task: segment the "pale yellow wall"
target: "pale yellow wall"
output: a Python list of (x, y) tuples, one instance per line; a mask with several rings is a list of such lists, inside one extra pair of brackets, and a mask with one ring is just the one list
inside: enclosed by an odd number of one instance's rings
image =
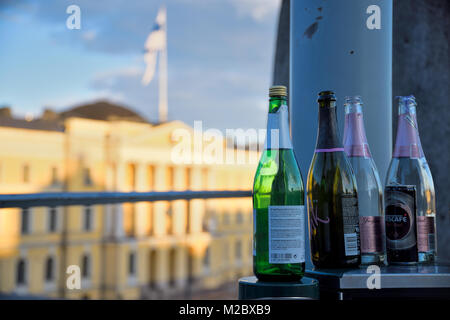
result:
[[(48, 232), (48, 208), (31, 208), (32, 232), (26, 236), (20, 233), (20, 209), (0, 209), (0, 292), (16, 292), (16, 263), (23, 256), (28, 262), (28, 279), (26, 288), (19, 288), (21, 293), (58, 297), (63, 293), (66, 298), (124, 298), (133, 299), (140, 298), (152, 282), (167, 291), (175, 293), (188, 282), (189, 271), (196, 280), (195, 286), (202, 288), (214, 288), (241, 275), (251, 274), (251, 247), (252, 207), (250, 199), (211, 199), (201, 200), (145, 203), (92, 206), (92, 231), (83, 230), (84, 206), (58, 207), (59, 230), (53, 233)], [(111, 122), (73, 118), (66, 120), (64, 133), (0, 127), (0, 193), (103, 191), (114, 191), (227, 190), (250, 190), (252, 185), (256, 163), (242, 165), (176, 164), (171, 162), (172, 132), (178, 128), (191, 129), (181, 122), (177, 121), (154, 127), (148, 124), (115, 121)], [(91, 255), (91, 277), (82, 282), (82, 290), (67, 290), (65, 268), (70, 265), (80, 265), (84, 253)], [(44, 284), (44, 260), (51, 253), (57, 261), (57, 277), (54, 284)], [(130, 277), (128, 273), (129, 252), (136, 252), (136, 277)], [(23, 165), (29, 165), (29, 182), (23, 182)], [(241, 259), (236, 258), (235, 241), (241, 242)], [(58, 183), (52, 183), (52, 169), (57, 167)], [(90, 171), (91, 184), (87, 185), (85, 180), (86, 168)], [(209, 250), (209, 266), (205, 265), (205, 250)], [(63, 246), (61, 230), (67, 230)], [(242, 218), (241, 222), (236, 221), (239, 212)]]

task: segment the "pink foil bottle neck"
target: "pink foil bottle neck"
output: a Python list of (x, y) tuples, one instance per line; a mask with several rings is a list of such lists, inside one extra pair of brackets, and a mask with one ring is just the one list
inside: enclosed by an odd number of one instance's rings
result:
[(418, 129), (416, 113), (416, 107), (415, 100), (413, 96), (407, 97), (400, 97), (399, 113), (398, 120), (397, 133), (393, 156), (395, 158), (400, 158), (404, 157), (409, 158), (422, 158), (424, 155), (420, 140)]
[(344, 149), (348, 157), (358, 157), (371, 158), (371, 153), (367, 141), (363, 119), (362, 109), (359, 97), (346, 97), (345, 112), (344, 141)]

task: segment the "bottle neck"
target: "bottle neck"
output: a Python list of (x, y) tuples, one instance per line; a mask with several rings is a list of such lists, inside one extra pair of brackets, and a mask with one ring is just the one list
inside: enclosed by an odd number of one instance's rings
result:
[(331, 152), (344, 151), (343, 146), (339, 138), (339, 132), (337, 123), (336, 108), (336, 101), (319, 101), (319, 120), (318, 133), (316, 147), (316, 152)]
[(360, 103), (347, 103), (345, 106), (345, 114), (344, 137), (343, 141), (345, 151), (348, 157), (358, 157), (371, 158), (371, 153), (367, 141), (363, 119), (362, 107)]
[(289, 125), (289, 114), (286, 97), (271, 97), (269, 101), (269, 112), (268, 117), (266, 138), (265, 145), (265, 149), (292, 149), (292, 144), (290, 136)]
[(269, 102), (269, 113), (276, 113), (280, 107), (284, 105), (287, 107), (287, 98), (285, 97), (270, 97)]
[(424, 157), (424, 155), (420, 140), (417, 121), (416, 113), (416, 109), (415, 105), (411, 104), (400, 103), (399, 108), (397, 131), (396, 140), (393, 155), (393, 157), (398, 158), (406, 157), (409, 158), (420, 158)]

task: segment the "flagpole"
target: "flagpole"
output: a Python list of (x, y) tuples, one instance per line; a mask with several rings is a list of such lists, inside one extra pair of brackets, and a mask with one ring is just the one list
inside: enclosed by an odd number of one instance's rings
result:
[[(168, 67), (167, 44), (167, 21), (164, 25), (164, 49), (159, 52), (160, 56), (159, 67), (159, 122), (162, 123), (167, 121), (168, 115)], [(167, 9), (163, 8), (164, 12), (164, 15), (166, 15), (166, 10)]]

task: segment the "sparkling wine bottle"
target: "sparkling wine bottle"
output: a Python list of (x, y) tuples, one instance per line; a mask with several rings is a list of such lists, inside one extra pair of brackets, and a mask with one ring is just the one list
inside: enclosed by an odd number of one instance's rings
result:
[(358, 190), (358, 202), (361, 248), (361, 264), (384, 264), (385, 258), (384, 214), (383, 197), (383, 193), (378, 171), (371, 155), (365, 132), (363, 117), (361, 96), (346, 97), (345, 106), (344, 148), (356, 178)]
[(305, 263), (305, 252), (304, 217), (305, 213), (304, 200), (304, 190), (302, 177), (293, 150), (289, 129), (289, 123), (286, 87), (280, 86), (270, 87), (270, 95), (266, 142), (255, 176), (253, 190), (254, 226), (254, 238), (253, 265), (254, 273), (259, 280), (268, 281), (292, 281), (301, 279), (304, 273)]
[[(396, 140), (393, 155), (386, 178), (385, 201), (387, 248), (388, 263), (408, 264), (417, 262), (426, 263), (435, 261), (436, 250), (435, 193), (433, 179), (420, 142), (416, 113), (416, 102), (414, 96), (399, 97), (398, 123)], [(413, 254), (415, 249), (417, 254)]]
[(316, 148), (309, 170), (307, 182), (307, 195), (311, 253), (312, 261), (317, 268), (325, 268), (357, 267), (361, 262), (360, 251), (359, 224), (358, 209), (357, 184), (352, 169), (344, 150), (338, 131), (336, 115), (336, 99), (333, 91), (324, 91), (319, 93), (319, 121)]

